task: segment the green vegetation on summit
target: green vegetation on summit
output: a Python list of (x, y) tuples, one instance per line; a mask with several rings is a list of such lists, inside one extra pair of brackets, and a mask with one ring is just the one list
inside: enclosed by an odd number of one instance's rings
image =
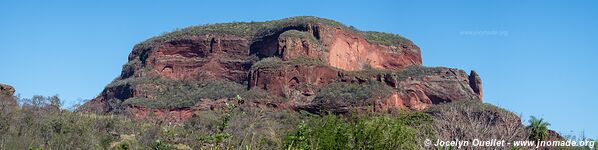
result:
[(200, 36), (213, 34), (216, 35), (228, 34), (246, 38), (252, 40), (256, 40), (260, 38), (284, 31), (286, 28), (301, 27), (303, 28), (310, 24), (321, 24), (345, 29), (363, 35), (368, 41), (388, 45), (398, 45), (402, 42), (410, 41), (409, 40), (399, 35), (395, 34), (369, 31), (360, 31), (352, 27), (349, 27), (333, 20), (310, 16), (301, 16), (297, 17), (292, 17), (279, 20), (260, 22), (240, 22), (226, 23), (210, 24), (198, 26), (194, 26), (181, 29), (151, 38), (135, 46), (138, 49), (145, 49), (153, 46), (159, 43), (183, 38), (193, 36)]

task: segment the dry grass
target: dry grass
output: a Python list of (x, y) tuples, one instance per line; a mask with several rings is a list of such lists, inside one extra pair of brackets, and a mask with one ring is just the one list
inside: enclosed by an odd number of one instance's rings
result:
[(526, 140), (528, 136), (526, 131), (519, 117), (513, 113), (495, 106), (477, 101), (465, 100), (434, 106), (426, 110), (426, 113), (430, 114), (434, 119), (434, 126), (441, 140), (468, 140), (470, 141), (476, 138), (483, 138), (487, 140), (492, 139), (499, 139), (508, 141), (519, 140)]

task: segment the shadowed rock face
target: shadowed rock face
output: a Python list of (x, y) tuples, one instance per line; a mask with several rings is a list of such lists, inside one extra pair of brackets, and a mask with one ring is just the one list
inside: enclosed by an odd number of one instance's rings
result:
[[(232, 82), (246, 87), (247, 90), (262, 90), (269, 94), (271, 98), (245, 98), (257, 105), (265, 105), (271, 107), (301, 109), (321, 108), (313, 105), (327, 105), (322, 103), (312, 103), (320, 88), (332, 83), (356, 83), (379, 82), (393, 88), (392, 92), (383, 97), (368, 98), (358, 103), (350, 103), (338, 102), (343, 107), (368, 107), (373, 106), (377, 109), (403, 108), (417, 110), (425, 109), (431, 105), (465, 99), (481, 99), (481, 80), (474, 71), (469, 76), (462, 70), (446, 68), (430, 68), (420, 67), (422, 63), (420, 49), (410, 41), (397, 35), (374, 32), (363, 32), (352, 29), (334, 21), (315, 17), (294, 17), (281, 20), (265, 22), (218, 24), (187, 28), (150, 39), (135, 46), (120, 76), (104, 89), (99, 96), (84, 105), (80, 110), (104, 113), (117, 113), (132, 112), (134, 117), (143, 118), (149, 112), (159, 113), (159, 118), (173, 118), (169, 120), (185, 120), (195, 110), (221, 106), (221, 102), (214, 99), (233, 99), (233, 97), (192, 97), (194, 103), (181, 105), (181, 108), (149, 108), (138, 103), (132, 104), (127, 102), (141, 98), (149, 102), (161, 101), (165, 103), (173, 99), (165, 98), (161, 95), (176, 92), (168, 89), (175, 85), (166, 85), (147, 78), (156, 78), (191, 83), (220, 80)], [(415, 67), (418, 75), (404, 71)], [(288, 99), (276, 102), (272, 99)], [(377, 73), (367, 73), (373, 70)], [(225, 91), (229, 89), (219, 89)]]

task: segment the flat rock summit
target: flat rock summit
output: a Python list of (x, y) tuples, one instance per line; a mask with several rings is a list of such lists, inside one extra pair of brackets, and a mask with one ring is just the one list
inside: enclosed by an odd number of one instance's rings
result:
[(213, 24), (189, 27), (151, 38), (134, 46), (120, 75), (95, 98), (85, 104), (78, 110), (108, 114), (126, 114), (138, 118), (144, 118), (150, 115), (169, 121), (183, 121), (191, 117), (195, 111), (225, 107), (231, 101), (242, 101), (256, 107), (262, 107), (319, 113), (345, 113), (353, 110), (384, 111), (391, 109), (424, 110), (432, 105), (463, 100), (482, 100), (482, 90), (481, 79), (475, 71), (468, 73), (463, 70), (441, 67), (423, 67), (420, 48), (411, 41), (401, 36), (394, 34), (359, 30), (332, 20), (315, 17), (292, 17), (284, 19), (262, 22), (241, 22)]

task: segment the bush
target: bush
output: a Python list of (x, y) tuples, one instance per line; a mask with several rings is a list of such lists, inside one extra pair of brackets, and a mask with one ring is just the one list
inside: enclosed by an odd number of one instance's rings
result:
[(313, 35), (307, 32), (295, 30), (288, 30), (279, 35), (279, 37), (290, 37), (304, 39), (309, 40), (309, 42), (315, 43), (319, 42)]
[(319, 59), (302, 56), (302, 57), (295, 58), (285, 62), (286, 64), (297, 65), (295, 64), (300, 64), (310, 66), (329, 66), (326, 63)]
[(349, 76), (357, 77), (363, 79), (370, 79), (377, 80), (378, 77), (381, 77), (387, 74), (391, 74), (392, 72), (393, 71), (373, 68), (368, 64), (369, 65), (364, 65), (363, 70), (353, 71), (342, 71)]
[(437, 131), (438, 135), (441, 140), (453, 140), (457, 139), (462, 140), (485, 139), (502, 139), (506, 141), (525, 140), (527, 139), (527, 133), (519, 117), (513, 113), (501, 108), (475, 100), (462, 100), (433, 106), (424, 111), (433, 117), (435, 130)]
[(261, 69), (279, 69), (287, 65), (296, 65), (301, 64), (309, 66), (329, 66), (321, 60), (314, 58), (304, 57), (300, 57), (286, 61), (282, 61), (280, 58), (276, 57), (269, 57), (261, 60), (257, 62), (252, 66), (252, 70)]
[(144, 77), (140, 78), (132, 78), (116, 81), (110, 84), (109, 87), (122, 86), (127, 86), (130, 88), (138, 88), (149, 92), (143, 97), (132, 97), (125, 100), (122, 105), (130, 105), (141, 106), (151, 108), (165, 108), (169, 109), (174, 108), (180, 108), (191, 107), (203, 99), (209, 99), (234, 98), (238, 95), (248, 99), (258, 99), (268, 97), (268, 94), (264, 91), (256, 89), (247, 90), (245, 86), (234, 82), (219, 80), (175, 80), (158, 77)]
[(280, 58), (276, 57), (269, 57), (261, 60), (252, 65), (252, 70), (259, 69), (264, 69), (279, 68), (282, 66), (283, 62)]
[(421, 113), (411, 114), (407, 113), (397, 116), (373, 114), (348, 117), (333, 115), (329, 115), (322, 117), (311, 117), (307, 123), (302, 122), (297, 126), (296, 130), (288, 134), (285, 140), (285, 147), (288, 149), (415, 149), (420, 146), (418, 138), (432, 137), (433, 135), (418, 137), (420, 133), (432, 133), (431, 128), (421, 128), (425, 126), (431, 127), (431, 118), (425, 114)]
[(364, 38), (370, 42), (382, 44), (384, 45), (397, 46), (401, 45), (403, 43), (410, 42), (409, 40), (397, 34), (386, 33), (373, 31), (366, 31), (361, 33), (364, 37)]
[(319, 89), (316, 96), (314, 101), (327, 103), (328, 102), (346, 102), (353, 103), (362, 102), (368, 99), (375, 98), (380, 98), (388, 96), (391, 92), (392, 88), (378, 82), (372, 81), (363, 84), (342, 82), (334, 83), (329, 84)]
[(224, 131), (231, 134), (230, 142), (231, 144), (236, 143), (241, 147), (248, 147), (251, 149), (281, 149), (284, 145), (284, 140), (285, 134), (293, 130), (303, 117), (300, 114), (293, 111), (285, 110), (275, 110), (264, 108), (259, 108), (243, 106), (236, 110), (236, 114), (232, 116), (228, 127)]

